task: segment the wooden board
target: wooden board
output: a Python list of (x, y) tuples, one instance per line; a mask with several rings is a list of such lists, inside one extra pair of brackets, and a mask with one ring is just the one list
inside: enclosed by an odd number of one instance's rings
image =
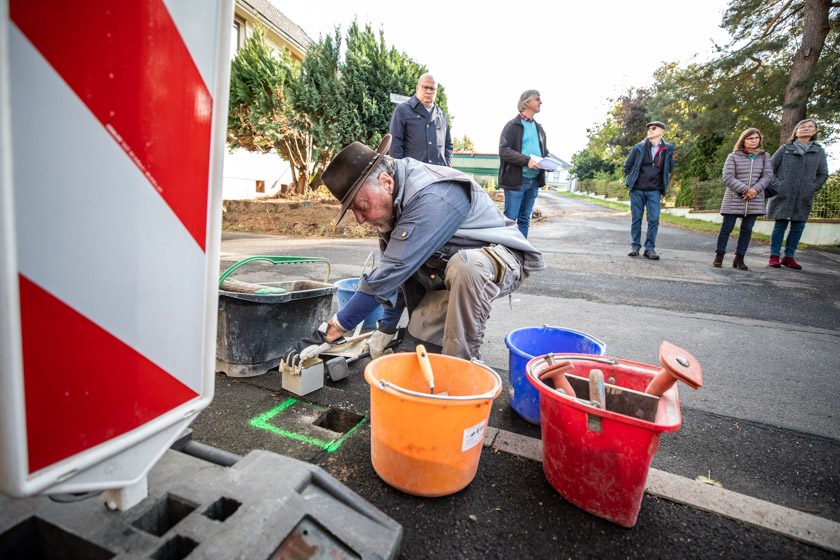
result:
[[(606, 410), (651, 422), (655, 420), (659, 402), (659, 397), (604, 382), (606, 397)], [(564, 374), (577, 395), (589, 395), (589, 380), (583, 377), (568, 373)]]

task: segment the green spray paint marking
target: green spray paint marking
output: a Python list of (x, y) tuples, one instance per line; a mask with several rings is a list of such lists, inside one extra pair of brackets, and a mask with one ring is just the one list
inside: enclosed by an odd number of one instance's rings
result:
[(367, 420), (364, 417), (357, 425), (352, 428), (341, 437), (336, 439), (326, 441), (321, 439), (292, 432), (282, 429), (270, 423), (271, 419), (297, 402), (299, 399), (289, 398), (273, 409), (269, 410), (250, 420), (249, 424), (253, 427), (266, 430), (277, 435), (317, 446), (327, 452), (333, 452), (339, 449), (343, 442), (359, 428)]

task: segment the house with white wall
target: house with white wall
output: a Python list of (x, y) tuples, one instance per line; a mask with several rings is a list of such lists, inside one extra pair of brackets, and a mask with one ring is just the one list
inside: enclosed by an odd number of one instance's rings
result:
[[(297, 61), (302, 61), (308, 49), (314, 42), (304, 31), (267, 0), (236, 0), (233, 27), (231, 34), (230, 56), (232, 60), (247, 38), (251, 36), (257, 28), (262, 28), (270, 45), (279, 51), (283, 50)], [(226, 150), (224, 164), (223, 198), (227, 200), (249, 199), (273, 194), (280, 190), (280, 185), (292, 182), (290, 166), (275, 152), (263, 154), (240, 149)]]

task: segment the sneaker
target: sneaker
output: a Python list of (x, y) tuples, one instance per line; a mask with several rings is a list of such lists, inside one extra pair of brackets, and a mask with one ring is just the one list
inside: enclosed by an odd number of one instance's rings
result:
[(639, 248), (632, 247), (630, 253), (629, 251), (628, 256), (632, 257), (636, 257), (639, 256)]
[(659, 260), (660, 258), (658, 254), (656, 253), (654, 249), (646, 249), (643, 254), (644, 257), (653, 260)]
[(781, 264), (779, 256), (775, 255), (771, 255), (769, 259), (769, 266), (775, 268), (780, 268)]
[(795, 261), (793, 257), (783, 257), (780, 264), (786, 267), (793, 269), (798, 270), (802, 269), (802, 266)]

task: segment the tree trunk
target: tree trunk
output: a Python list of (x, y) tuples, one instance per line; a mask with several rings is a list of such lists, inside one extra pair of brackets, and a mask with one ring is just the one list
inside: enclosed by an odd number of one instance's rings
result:
[(804, 7), (804, 13), (803, 32), (801, 44), (793, 59), (790, 78), (785, 91), (783, 110), (780, 129), (780, 144), (785, 143), (792, 132), (797, 123), (806, 117), (806, 106), (812, 90), (817, 64), (829, 30), (829, 8), (832, 0), (805, 0)]

